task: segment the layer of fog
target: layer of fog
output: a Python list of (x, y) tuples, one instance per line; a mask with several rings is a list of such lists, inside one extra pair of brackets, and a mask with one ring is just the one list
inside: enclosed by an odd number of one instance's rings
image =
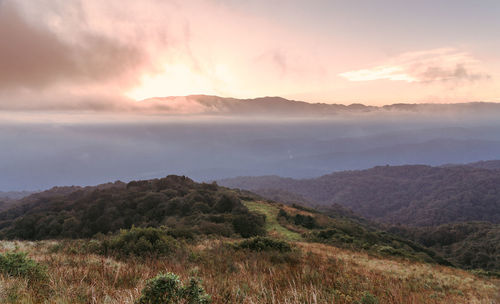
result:
[(363, 169), (377, 165), (394, 164), (422, 164), (439, 165), (449, 163), (463, 163), (481, 160), (500, 158), (500, 123), (495, 120), (479, 119), (472, 117), (444, 117), (396, 116), (374, 117), (355, 115), (348, 118), (268, 119), (256, 119), (236, 117), (195, 117), (147, 116), (128, 117), (115, 115), (80, 114), (73, 116), (63, 113), (43, 116), (39, 113), (31, 115), (3, 112), (0, 126), (0, 190), (28, 190), (45, 189), (57, 185), (92, 185), (110, 181), (154, 178), (172, 174), (186, 175), (198, 181), (209, 181), (222, 178), (247, 175), (279, 175), (299, 178), (317, 176), (339, 170)]

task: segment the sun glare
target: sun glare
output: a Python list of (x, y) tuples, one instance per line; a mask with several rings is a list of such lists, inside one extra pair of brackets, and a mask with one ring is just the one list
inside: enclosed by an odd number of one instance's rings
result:
[(214, 82), (211, 78), (206, 76), (201, 73), (192, 70), (189, 66), (182, 64), (175, 64), (171, 65), (165, 65), (164, 72), (154, 75), (143, 75), (140, 81), (140, 85), (125, 93), (126, 96), (135, 100), (141, 100), (154, 97), (175, 96), (182, 96), (194, 94), (200, 94), (215, 95), (218, 93), (214, 88)]

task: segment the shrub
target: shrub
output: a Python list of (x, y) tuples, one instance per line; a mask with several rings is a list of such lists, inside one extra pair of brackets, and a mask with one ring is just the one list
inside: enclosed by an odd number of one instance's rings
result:
[(211, 234), (229, 237), (233, 232), (230, 226), (224, 223), (214, 223), (212, 222), (202, 221), (199, 226), (199, 229), (200, 233), (207, 234), (207, 235)]
[(290, 218), (289, 217), (288, 213), (284, 210), (280, 208), (277, 216), (278, 218), (280, 217), (284, 217), (286, 219)]
[(236, 248), (243, 249), (247, 249), (260, 252), (263, 251), (270, 251), (289, 252), (291, 251), (291, 247), (287, 242), (266, 237), (256, 237), (251, 239), (242, 241), (236, 245)]
[(394, 248), (390, 246), (387, 246), (383, 245), (385, 246), (378, 246), (377, 251), (378, 252), (384, 255), (403, 256), (404, 256), (404, 254), (402, 250)]
[(210, 297), (204, 290), (197, 279), (191, 278), (187, 286), (184, 286), (177, 275), (173, 273), (165, 273), (167, 274), (160, 273), (155, 277), (147, 281), (146, 285), (142, 291), (140, 297), (136, 303), (139, 304), (174, 304), (178, 303), (197, 304), (206, 304), (210, 303)]
[(194, 278), (190, 278), (189, 283), (188, 285), (183, 288), (183, 293), (182, 291), (183, 296), (187, 303), (188, 304), (206, 304), (211, 302), (211, 300), (210, 296), (206, 293), (199, 280)]
[(134, 227), (129, 230), (121, 230), (120, 234), (108, 240), (103, 241), (103, 247), (104, 253), (109, 253), (123, 257), (132, 256), (145, 257), (164, 256), (169, 254), (176, 250), (179, 246), (179, 243), (173, 238), (165, 233), (162, 229), (154, 228), (138, 228)]
[(288, 214), (285, 210), (281, 209), (280, 209), (278, 213), (277, 219), (282, 218), (291, 223), (298, 226), (302, 226), (308, 229), (321, 228), (314, 217), (307, 215), (297, 214), (293, 217)]
[(103, 250), (102, 242), (98, 240), (92, 239), (87, 242), (84, 243), (84, 249), (83, 247), (84, 252), (88, 253), (101, 254)]
[(248, 213), (246, 214), (241, 214), (234, 217), (232, 224), (235, 232), (240, 234), (242, 237), (246, 238), (254, 236), (263, 235), (265, 234), (265, 230), (263, 227), (265, 223), (265, 217), (257, 214)]
[(379, 302), (377, 298), (373, 295), (368, 292), (365, 292), (362, 298), (360, 303), (363, 304), (378, 304)]
[(176, 239), (194, 240), (195, 238), (195, 233), (193, 229), (183, 228), (170, 228), (166, 230), (166, 234)]
[(17, 277), (23, 277), (29, 280), (30, 284), (36, 283), (43, 282), (48, 278), (47, 270), (44, 266), (29, 258), (25, 252), (8, 252), (0, 255), (0, 272), (9, 275)]
[(312, 217), (308, 215), (306, 216), (300, 214), (296, 214), (294, 218), (294, 224), (297, 225), (302, 226), (308, 229), (310, 229), (317, 228), (318, 224), (317, 226), (316, 220)]
[(220, 213), (228, 213), (232, 212), (234, 208), (241, 204), (240, 200), (234, 195), (231, 193), (224, 193), (218, 200), (215, 204), (213, 208), (216, 211)]

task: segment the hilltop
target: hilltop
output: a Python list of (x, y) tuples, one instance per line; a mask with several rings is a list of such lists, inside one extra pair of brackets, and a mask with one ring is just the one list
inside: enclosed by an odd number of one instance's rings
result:
[(66, 237), (73, 238), (91, 237), (98, 233), (104, 234), (135, 226), (172, 226), (178, 231), (188, 230), (192, 233), (227, 235), (237, 234), (246, 237), (261, 234), (264, 219), (250, 212), (241, 202), (242, 194), (211, 184), (196, 183), (189, 178), (171, 175), (161, 179), (133, 181), (126, 184), (121, 182), (110, 183), (92, 187), (59, 187), (29, 196), (20, 201), (12, 208), (0, 213), (0, 234), (8, 238), (35, 239), (60, 238)]

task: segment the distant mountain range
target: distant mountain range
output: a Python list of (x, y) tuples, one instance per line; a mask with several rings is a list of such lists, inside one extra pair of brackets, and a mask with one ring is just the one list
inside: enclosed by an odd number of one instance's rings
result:
[(187, 96), (159, 97), (142, 100), (141, 103), (145, 108), (150, 108), (160, 111), (175, 114), (196, 114), (219, 115), (271, 115), (304, 116), (326, 116), (339, 114), (356, 113), (368, 113), (372, 112), (385, 113), (397, 112), (416, 113), (420, 112), (449, 114), (450, 113), (480, 113), (491, 114), (491, 111), (500, 112), (500, 103), (477, 102), (463, 103), (439, 104), (428, 103), (418, 104), (407, 104), (403, 103), (381, 106), (369, 106), (357, 103), (348, 105), (338, 104), (316, 103), (311, 103), (300, 101), (290, 100), (280, 97), (264, 97), (249, 99), (242, 99), (205, 95), (189, 95)]
[(3, 192), (5, 191), (0, 191), (0, 200), (15, 200), (20, 199), (29, 195), (33, 194), (33, 192), (31, 191), (11, 191)]
[(365, 217), (387, 223), (395, 224), (399, 223), (418, 226), (434, 226), (448, 223), (472, 221), (485, 221), (500, 224), (500, 171), (477, 168), (470, 166), (435, 167), (420, 165), (406, 165), (404, 166), (381, 166), (366, 170), (338, 172), (311, 179), (294, 179), (275, 176), (243, 177), (222, 180), (218, 183), (228, 187), (249, 190), (272, 199), (278, 198), (290, 202), (308, 202), (313, 205), (327, 206), (336, 203), (348, 208)]
[(472, 167), (485, 169), (496, 170), (500, 169), (500, 160), (490, 160), (488, 161), (480, 161), (472, 163), (467, 164), (467, 166), (471, 166)]
[(35, 192), (27, 191), (11, 191), (3, 192), (5, 191), (0, 191), (0, 211), (10, 208), (15, 202), (17, 200), (19, 200), (34, 193)]

